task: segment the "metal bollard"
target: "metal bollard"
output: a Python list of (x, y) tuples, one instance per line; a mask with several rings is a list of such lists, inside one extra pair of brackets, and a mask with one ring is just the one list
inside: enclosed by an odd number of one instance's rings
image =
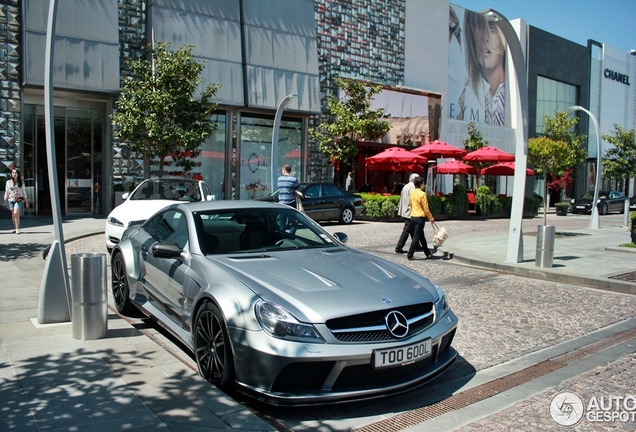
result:
[(554, 248), (555, 234), (555, 226), (539, 225), (537, 228), (537, 237), (535, 261), (535, 266), (543, 268), (551, 268), (553, 265)]
[(107, 288), (107, 266), (106, 253), (81, 253), (71, 255), (71, 283), (73, 339), (88, 340), (103, 338), (107, 335), (108, 299)]

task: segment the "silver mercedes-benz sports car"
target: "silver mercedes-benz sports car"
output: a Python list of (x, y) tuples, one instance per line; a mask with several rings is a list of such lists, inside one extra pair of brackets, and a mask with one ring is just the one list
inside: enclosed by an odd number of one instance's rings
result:
[(156, 320), (193, 350), (201, 375), (221, 389), (239, 391), (270, 403), (290, 405), (353, 400), (400, 392), (422, 384), (439, 375), (453, 364), (457, 353), (451, 346), (458, 320), (451, 310), (441, 289), (420, 274), (386, 260), (345, 246), (346, 236), (342, 234), (331, 235), (304, 214), (282, 204), (253, 201), (213, 201), (172, 205), (161, 210), (141, 225), (127, 229), (111, 254), (112, 288), (117, 310), (125, 315), (135, 306)]

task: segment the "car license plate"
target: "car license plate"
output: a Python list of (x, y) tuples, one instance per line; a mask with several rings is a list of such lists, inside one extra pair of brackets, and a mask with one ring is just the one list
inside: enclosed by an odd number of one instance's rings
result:
[(586, 207), (584, 206), (576, 206), (577, 209), (583, 209)]
[(374, 368), (378, 369), (390, 367), (404, 366), (424, 359), (431, 355), (431, 340), (427, 339), (413, 344), (380, 350), (374, 350), (373, 354), (374, 362)]

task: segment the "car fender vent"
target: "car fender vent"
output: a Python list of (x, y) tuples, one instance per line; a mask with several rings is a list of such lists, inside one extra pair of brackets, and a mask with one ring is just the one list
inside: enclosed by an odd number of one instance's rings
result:
[(238, 260), (245, 260), (266, 259), (270, 259), (273, 257), (272, 256), (264, 254), (258, 254), (254, 255), (245, 255), (233, 256), (229, 257), (229, 259)]
[(334, 248), (324, 249), (323, 252), (326, 253), (334, 253), (345, 252), (346, 250), (345, 248), (339, 247), (338, 248)]

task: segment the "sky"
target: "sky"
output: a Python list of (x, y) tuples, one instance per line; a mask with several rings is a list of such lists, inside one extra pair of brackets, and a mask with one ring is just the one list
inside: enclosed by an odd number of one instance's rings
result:
[(636, 0), (450, 0), (451, 3), (476, 12), (486, 9), (491, 8), (503, 15), (509, 20), (520, 18), (524, 19), (527, 24), (585, 46), (588, 39), (607, 44), (627, 53), (636, 48)]

